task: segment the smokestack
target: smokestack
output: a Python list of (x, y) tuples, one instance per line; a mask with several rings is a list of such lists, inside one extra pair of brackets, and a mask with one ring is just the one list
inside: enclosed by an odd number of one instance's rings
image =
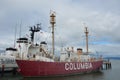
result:
[(82, 54), (82, 49), (81, 48), (77, 48), (77, 54), (80, 55)]

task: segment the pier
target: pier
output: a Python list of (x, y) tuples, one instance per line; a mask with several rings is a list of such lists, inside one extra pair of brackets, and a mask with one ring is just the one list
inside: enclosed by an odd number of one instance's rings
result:
[(111, 62), (109, 60), (108, 58), (108, 60), (104, 60), (103, 62), (102, 69), (107, 69), (105, 70), (110, 69), (112, 68)]
[(18, 68), (17, 64), (0, 64), (0, 74), (1, 72), (0, 76), (2, 77), (6, 74), (4, 73), (13, 73), (11, 74), (16, 75), (17, 69)]

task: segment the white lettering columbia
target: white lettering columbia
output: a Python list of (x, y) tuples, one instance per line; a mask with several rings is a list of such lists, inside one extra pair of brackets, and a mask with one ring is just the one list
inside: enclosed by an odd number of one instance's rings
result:
[(65, 70), (75, 70), (84, 69), (88, 69), (92, 68), (92, 63), (88, 62), (84, 62), (86, 63), (65, 63)]

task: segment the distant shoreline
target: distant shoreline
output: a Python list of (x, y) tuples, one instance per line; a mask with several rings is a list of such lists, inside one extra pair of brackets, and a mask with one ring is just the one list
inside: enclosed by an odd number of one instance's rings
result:
[(103, 59), (109, 59), (116, 60), (120, 60), (120, 57), (106, 57)]

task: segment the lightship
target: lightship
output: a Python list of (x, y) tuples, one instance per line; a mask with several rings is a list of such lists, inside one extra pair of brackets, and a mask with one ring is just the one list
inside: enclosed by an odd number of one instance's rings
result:
[(50, 15), (50, 22), (52, 26), (52, 50), (50, 51), (48, 51), (47, 47), (47, 43), (44, 41), (43, 41), (39, 44), (34, 44), (34, 36), (35, 32), (39, 32), (41, 29), (38, 23), (36, 26), (30, 28), (31, 34), (31, 40), (30, 40), (27, 38), (19, 38), (17, 41), (17, 49), (19, 53), (19, 58), (16, 59), (16, 61), (19, 67), (19, 72), (25, 77), (35, 77), (52, 76), (69, 75), (77, 74), (86, 73), (92, 72), (100, 70), (101, 67), (103, 62), (101, 58), (102, 57), (96, 58), (95, 58), (89, 55), (88, 48), (88, 32), (89, 34), (87, 27), (85, 27), (86, 41), (86, 48), (87, 52), (85, 54), (82, 49), (83, 48), (77, 48), (77, 49), (75, 52), (74, 47), (65, 48), (67, 49), (61, 51), (60, 53), (60, 57), (58, 58), (55, 57), (54, 52), (55, 54), (54, 35), (54, 26), (56, 22), (55, 23), (55, 18), (56, 16), (54, 12), (53, 11)]

